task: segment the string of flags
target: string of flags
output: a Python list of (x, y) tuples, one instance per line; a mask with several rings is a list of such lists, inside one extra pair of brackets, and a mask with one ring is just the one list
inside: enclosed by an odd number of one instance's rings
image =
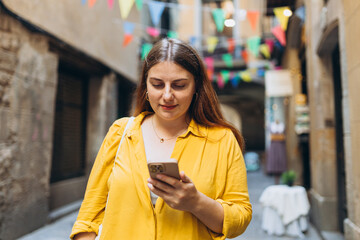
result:
[[(186, 10), (192, 9), (192, 6), (176, 3), (169, 3), (150, 0), (118, 0), (120, 10), (121, 22), (123, 26), (124, 36), (122, 46), (125, 47), (131, 43), (134, 39), (134, 31), (137, 26), (144, 30), (150, 36), (155, 38), (164, 33), (170, 38), (178, 38), (178, 32), (159, 28), (158, 26), (165, 8), (175, 8), (179, 10), (185, 9)], [(290, 15), (284, 14), (285, 11), (290, 11), (289, 7), (274, 8), (274, 14), (279, 24), (270, 30), (276, 39), (272, 38), (262, 40), (259, 36), (249, 37), (245, 43), (238, 43), (232, 38), (228, 38), (226, 42), (228, 53), (221, 54), (220, 58), (224, 63), (227, 68), (232, 68), (234, 63), (234, 53), (237, 45), (241, 45), (240, 57), (247, 64), (250, 53), (257, 59), (260, 53), (263, 58), (270, 59), (274, 47), (275, 39), (284, 47), (286, 44), (286, 37), (285, 33)], [(262, 76), (265, 70), (261, 68), (254, 70), (235, 71), (223, 70), (219, 73), (215, 74), (213, 64), (214, 60), (211, 56), (204, 59), (206, 64), (209, 78), (216, 82), (219, 88), (223, 88), (229, 81), (233, 87), (237, 87), (240, 81), (250, 82), (253, 79)], [(134, 5), (138, 11), (142, 10), (145, 3), (149, 10), (152, 26), (144, 26), (140, 24), (127, 21), (129, 14)], [(254, 32), (258, 27), (260, 12), (242, 9), (237, 9), (234, 15), (240, 21), (248, 20), (251, 28)], [(226, 10), (221, 8), (203, 7), (202, 11), (210, 12), (214, 20), (217, 32), (221, 32), (224, 30), (224, 23), (227, 14)], [(193, 45), (196, 41), (203, 40), (206, 42), (206, 49), (209, 54), (213, 54), (220, 41), (217, 36), (203, 36), (199, 39), (194, 36), (189, 36), (189, 43)], [(144, 59), (152, 47), (152, 43), (143, 43), (141, 47), (141, 59)], [(81, 0), (82, 5), (88, 5), (89, 8), (93, 8), (96, 4), (97, 0)], [(305, 8), (301, 7), (295, 13), (303, 22), (305, 18)], [(107, 0), (107, 5), (109, 10), (114, 10), (115, 0)]]

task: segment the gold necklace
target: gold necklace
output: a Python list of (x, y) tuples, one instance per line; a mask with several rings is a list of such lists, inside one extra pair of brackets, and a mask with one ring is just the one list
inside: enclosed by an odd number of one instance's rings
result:
[[(160, 143), (164, 143), (166, 141), (171, 140), (178, 137), (179, 136), (183, 133), (186, 131), (184, 131), (180, 134), (170, 138), (165, 139), (165, 138), (160, 137), (156, 131), (155, 126), (154, 128), (153, 118), (155, 117), (152, 117), (151, 120), (153, 129), (157, 137), (159, 138), (160, 142)], [(187, 128), (186, 129), (187, 131)]]

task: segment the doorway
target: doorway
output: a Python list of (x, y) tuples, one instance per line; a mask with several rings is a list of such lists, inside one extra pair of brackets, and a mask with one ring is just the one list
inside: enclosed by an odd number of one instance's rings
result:
[(344, 146), (343, 121), (342, 114), (343, 114), (342, 105), (342, 95), (341, 72), (341, 65), (340, 58), (339, 45), (337, 44), (334, 49), (332, 53), (333, 78), (334, 84), (334, 90), (335, 124), (336, 152), (337, 165), (338, 199), (338, 214), (339, 228), (342, 233), (344, 232), (344, 228), (343, 223), (347, 215), (346, 189), (345, 177), (345, 169)]

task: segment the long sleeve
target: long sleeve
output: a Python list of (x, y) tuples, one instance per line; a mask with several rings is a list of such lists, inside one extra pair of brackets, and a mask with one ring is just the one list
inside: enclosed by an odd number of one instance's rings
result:
[(104, 217), (104, 212), (107, 200), (108, 190), (107, 182), (111, 173), (117, 150), (122, 135), (126, 120), (126, 118), (123, 118), (114, 122), (110, 128), (101, 146), (96, 158), (90, 174), (84, 198), (76, 221), (73, 227), (70, 237), (72, 239), (77, 234), (81, 232), (95, 232), (97, 235), (99, 227)]
[(222, 204), (224, 211), (223, 231), (221, 235), (213, 233), (213, 239), (223, 239), (236, 237), (244, 232), (251, 220), (252, 216), (252, 207), (250, 203), (247, 185), (246, 169), (242, 153), (236, 139), (231, 132), (228, 131), (227, 135), (231, 135), (224, 138), (225, 142), (222, 148), (227, 152), (226, 159), (222, 159), (227, 162), (228, 166), (225, 189), (223, 194), (217, 201)]

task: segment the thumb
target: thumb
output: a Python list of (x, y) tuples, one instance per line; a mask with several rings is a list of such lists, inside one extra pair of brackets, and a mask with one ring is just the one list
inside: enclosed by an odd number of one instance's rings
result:
[(190, 178), (189, 177), (185, 175), (184, 171), (181, 171), (180, 174), (181, 181), (185, 183), (191, 183), (192, 182)]

